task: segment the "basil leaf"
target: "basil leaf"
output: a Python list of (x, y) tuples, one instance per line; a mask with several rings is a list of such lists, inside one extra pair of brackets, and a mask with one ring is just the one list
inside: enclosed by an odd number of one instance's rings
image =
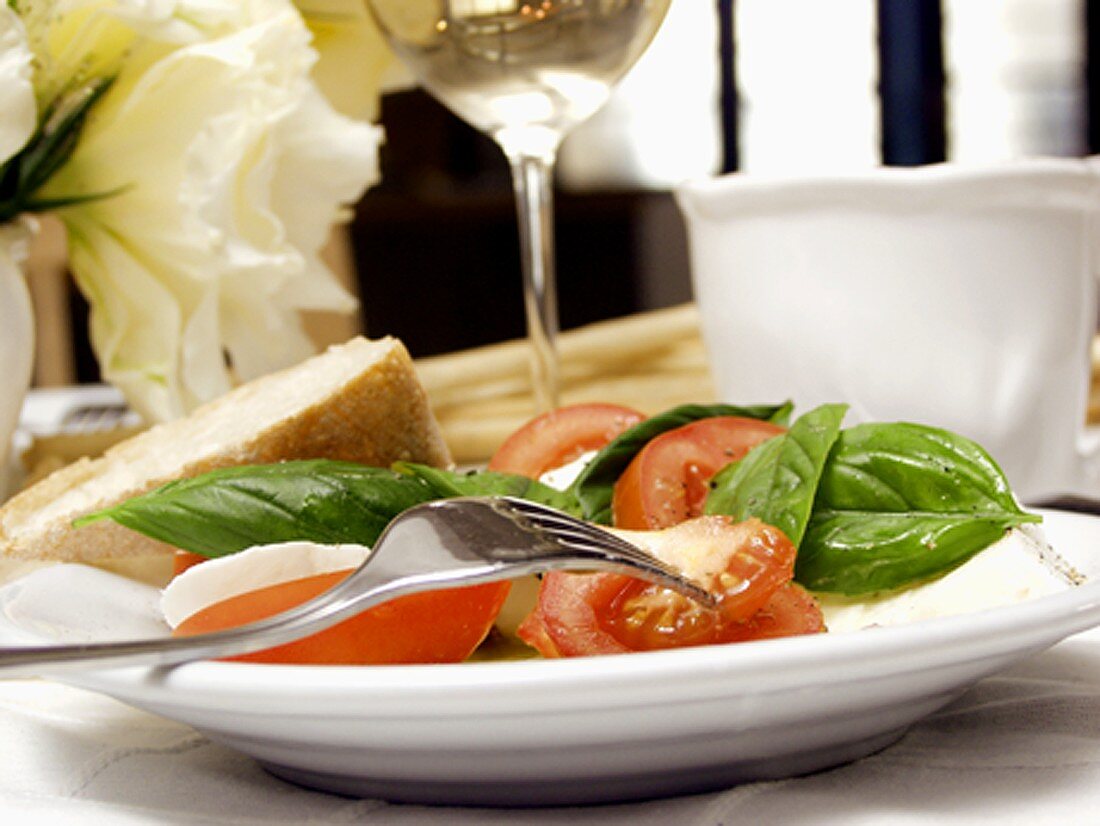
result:
[(796, 547), (800, 543), (809, 520), (820, 478), (830, 451), (838, 436), (847, 405), (831, 404), (818, 407), (797, 419), (786, 433), (772, 438), (751, 450), (746, 456), (723, 469), (713, 479), (704, 510), (710, 514), (726, 514), (741, 520), (753, 516), (782, 530)]
[(373, 544), (390, 520), (406, 509), (436, 497), (433, 489), (421, 480), (382, 468), (325, 460), (305, 460), (268, 465), (228, 467), (188, 479), (172, 482), (151, 492), (76, 521), (77, 526), (105, 518), (182, 549), (210, 557), (224, 556), (254, 545), (299, 540), (330, 544), (342, 543)]
[(580, 513), (585, 519), (602, 524), (611, 524), (611, 506), (614, 484), (632, 460), (651, 439), (665, 432), (702, 419), (723, 416), (739, 416), (786, 424), (793, 406), (789, 401), (781, 405), (766, 406), (698, 405), (683, 405), (649, 418), (630, 428), (600, 450), (568, 489), (580, 504)]
[(822, 475), (814, 508), (796, 560), (796, 579), (809, 589), (855, 595), (896, 588), (945, 573), (1002, 537), (1009, 528), (1041, 518), (1021, 511), (1000, 468), (980, 446), (961, 436), (935, 428), (906, 423), (858, 425), (841, 433), (831, 452)]
[(1003, 537), (1010, 527), (1034, 519), (999, 516), (965, 516), (922, 512), (877, 514), (871, 517), (854, 518), (851, 513), (825, 512), (816, 514), (809, 525), (796, 561), (796, 580), (813, 591), (838, 593), (853, 596), (892, 590), (937, 577), (965, 562), (975, 554)]
[(408, 462), (397, 462), (393, 467), (397, 471), (417, 478), (430, 488), (434, 498), (444, 498), (460, 496), (508, 496), (525, 499), (574, 513), (579, 513), (579, 507), (573, 494), (556, 489), (525, 476), (488, 471), (456, 472)]

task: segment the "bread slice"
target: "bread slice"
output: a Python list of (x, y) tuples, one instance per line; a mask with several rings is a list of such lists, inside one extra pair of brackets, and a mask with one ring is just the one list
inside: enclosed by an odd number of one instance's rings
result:
[(80, 460), (52, 474), (8, 501), (0, 510), (0, 556), (16, 559), (43, 559), (97, 563), (112, 559), (171, 552), (170, 547), (104, 519), (77, 530), (70, 525), (75, 518), (117, 503), (177, 478), (191, 477), (221, 467), (312, 458), (328, 458), (381, 466), (404, 459), (443, 467), (451, 458), (405, 347), (392, 337), (373, 341), (357, 337), (289, 369), (253, 381), (204, 406), (186, 418), (158, 425), (110, 448), (101, 458)]

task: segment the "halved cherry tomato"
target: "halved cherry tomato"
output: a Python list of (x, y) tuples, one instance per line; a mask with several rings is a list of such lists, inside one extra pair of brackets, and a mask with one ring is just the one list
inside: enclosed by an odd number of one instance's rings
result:
[(666, 432), (652, 439), (633, 459), (615, 485), (612, 506), (613, 523), (619, 527), (635, 529), (657, 529), (669, 527), (701, 513), (711, 477), (729, 463), (743, 457), (750, 449), (784, 431), (784, 427), (768, 422), (744, 417), (714, 417), (700, 420)]
[[(509, 583), (503, 582), (408, 595), (368, 610), (329, 629), (285, 645), (232, 659), (243, 661), (271, 663), (363, 665), (460, 662), (467, 658), (486, 636), (509, 591)], [(249, 623), (291, 608), (323, 592), (350, 574), (349, 570), (297, 579), (253, 591), (210, 605), (187, 619), (175, 629), (174, 635), (183, 636), (219, 630)]]
[[(690, 572), (700, 559), (720, 553), (724, 561), (704, 561), (711, 574), (701, 577), (712, 591), (721, 594), (719, 610), (709, 610), (670, 590), (625, 575), (548, 573), (543, 578), (536, 607), (520, 626), (518, 636), (549, 658), (650, 650), (734, 642), (824, 631), (822, 614), (814, 598), (791, 581), (795, 549), (782, 532), (755, 519), (737, 523), (725, 517), (703, 517), (659, 533), (660, 543), (645, 546), (666, 561)], [(629, 537), (640, 543), (640, 534)]]
[(618, 405), (593, 403), (562, 407), (536, 417), (516, 431), (498, 449), (488, 464), (488, 470), (512, 473), (537, 478), (547, 471), (560, 467), (576, 459), (587, 451), (599, 449), (624, 431), (643, 420), (645, 416), (638, 411)]

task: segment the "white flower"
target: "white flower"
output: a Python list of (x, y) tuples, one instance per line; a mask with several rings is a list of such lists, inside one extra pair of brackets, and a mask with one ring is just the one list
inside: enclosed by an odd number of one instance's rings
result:
[(21, 18), (8, 5), (1, 5), (0, 10), (0, 163), (5, 162), (23, 147), (31, 136), (36, 126), (37, 108), (32, 78), (32, 55)]
[(294, 0), (314, 36), (314, 44), (321, 57), (313, 71), (313, 77), (329, 101), (341, 112), (355, 118), (373, 121), (378, 117), (379, 90), (414, 84), (400, 63), (396, 62), (383, 36), (376, 26), (364, 0)]
[(122, 190), (118, 195), (66, 207), (58, 213), (69, 229), (71, 267), (92, 306), (91, 338), (104, 376), (123, 390), (131, 404), (149, 420), (170, 419), (228, 390), (232, 372), (244, 380), (298, 361), (313, 350), (297, 315), (303, 309), (351, 311), (355, 305), (320, 261), (318, 254), (331, 226), (377, 177), (378, 129), (337, 114), (309, 76), (317, 57), (302, 19), (289, 0), (59, 0), (66, 14), (49, 19), (42, 66), (59, 76), (79, 71), (78, 66), (115, 67), (114, 82), (93, 108), (73, 155), (42, 192), (43, 198)]

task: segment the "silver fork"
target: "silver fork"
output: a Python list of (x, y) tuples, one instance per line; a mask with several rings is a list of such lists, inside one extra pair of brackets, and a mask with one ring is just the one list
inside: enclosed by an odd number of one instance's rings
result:
[(509, 579), (556, 569), (607, 570), (634, 575), (670, 588), (709, 607), (716, 607), (715, 598), (680, 572), (632, 544), (600, 528), (543, 505), (506, 497), (466, 497), (435, 501), (413, 507), (393, 520), (377, 541), (367, 560), (341, 583), (306, 603), (267, 619), (224, 631), (187, 637), (97, 643), (1, 648), (0, 677), (43, 676), (74, 668), (106, 668), (130, 665), (172, 665), (187, 661), (241, 655), (283, 644), (326, 628), (383, 602), (411, 593)]

